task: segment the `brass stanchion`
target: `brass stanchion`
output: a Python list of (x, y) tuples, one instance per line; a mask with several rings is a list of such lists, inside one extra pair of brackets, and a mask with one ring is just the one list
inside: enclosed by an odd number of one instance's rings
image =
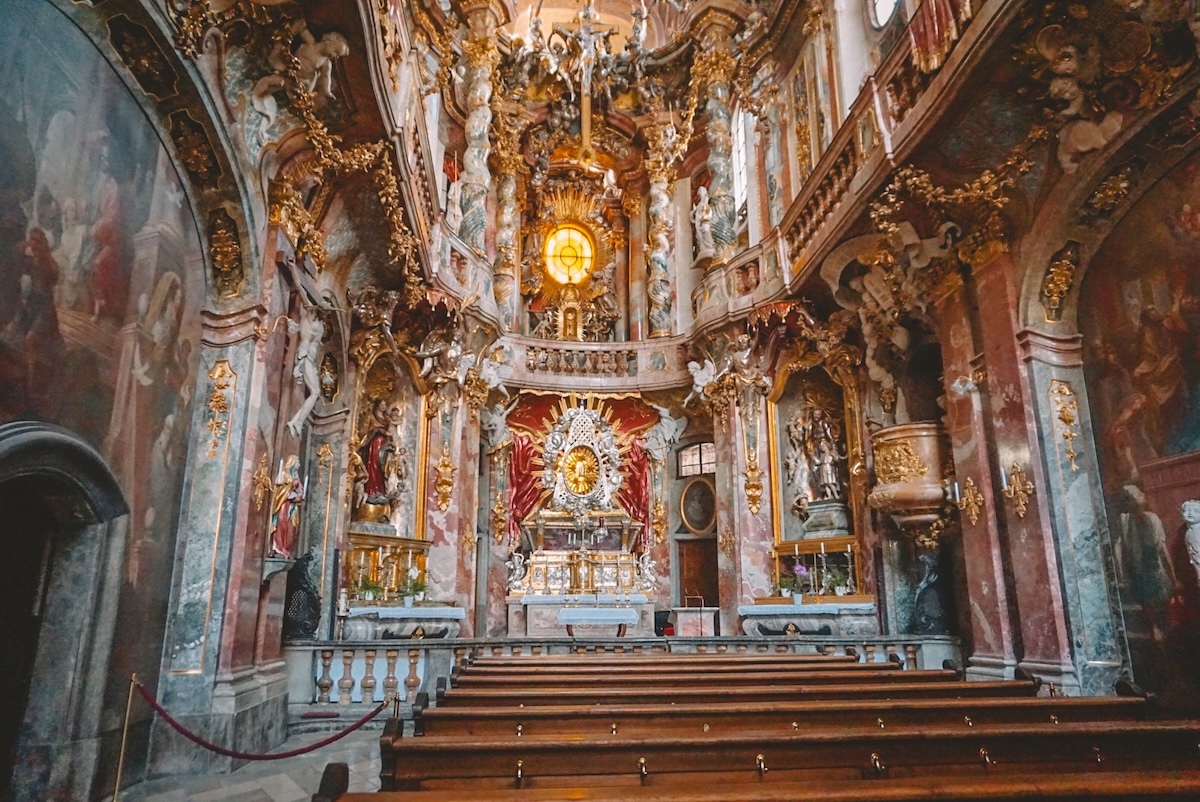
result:
[(132, 705), (134, 692), (138, 682), (136, 671), (131, 676), (128, 692), (122, 734), (113, 798), (113, 802), (119, 802), (124, 763), (126, 751), (128, 731)]

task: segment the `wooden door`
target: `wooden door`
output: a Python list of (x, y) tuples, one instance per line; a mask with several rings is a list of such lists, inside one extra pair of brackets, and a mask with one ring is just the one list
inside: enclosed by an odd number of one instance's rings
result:
[[(715, 538), (677, 540), (678, 553), (680, 606), (684, 605), (686, 596), (702, 596), (704, 606), (719, 607), (719, 598), (717, 564), (717, 544)], [(694, 600), (690, 606), (696, 606)]]

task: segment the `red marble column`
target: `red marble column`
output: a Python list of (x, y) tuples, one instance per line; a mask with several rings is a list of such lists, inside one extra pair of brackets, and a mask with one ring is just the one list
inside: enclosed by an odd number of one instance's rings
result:
[(960, 513), (970, 624), (970, 654), (966, 656), (968, 676), (982, 678), (1011, 678), (1017, 663), (1014, 646), (1014, 625), (1006, 579), (1004, 538), (998, 513), (998, 496), (992, 489), (998, 485), (989, 456), (990, 417), (985, 412), (982, 395), (986, 390), (981, 376), (977, 387), (971, 377), (980, 367), (979, 351), (971, 320), (971, 308), (962, 283), (957, 281), (955, 286), (935, 300), (947, 401), (946, 427), (951, 446), (960, 493), (970, 494), (969, 486), (982, 497), (974, 521), (966, 510)]
[[(1047, 486), (1040, 454), (1036, 408), (1016, 340), (1019, 288), (1015, 265), (1007, 253), (973, 270), (975, 307), (967, 312), (974, 320), (986, 371), (986, 392), (981, 394), (982, 414), (991, 419), (991, 450), (994, 471), (983, 491), (1007, 535), (1006, 542), (1021, 639), (1020, 668), (1050, 679), (1067, 677), (1067, 685), (1075, 685), (1070, 638), (1058, 568), (1059, 558), (1048, 508)], [(1001, 468), (1008, 473), (1016, 463), (1036, 488), (1022, 517), (1013, 501), (1001, 495), (998, 480)]]

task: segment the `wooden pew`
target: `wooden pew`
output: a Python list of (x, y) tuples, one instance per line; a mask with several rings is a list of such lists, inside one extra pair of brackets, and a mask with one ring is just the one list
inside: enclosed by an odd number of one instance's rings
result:
[(1200, 769), (1200, 722), (1083, 722), (1048, 724), (895, 727), (883, 729), (828, 727), (786, 733), (745, 731), (735, 733), (680, 735), (656, 738), (602, 737), (576, 738), (552, 736), (509, 739), (431, 736), (392, 740), (395, 762), (385, 790), (485, 789), (640, 785), (645, 782), (670, 784), (797, 780), (869, 780), (964, 773), (1000, 775), (1061, 771), (1082, 772), (1099, 767), (1112, 771), (1180, 771)]
[(962, 777), (898, 779), (886, 783), (785, 781), (768, 783), (755, 781), (717, 785), (706, 784), (652, 785), (619, 788), (607, 787), (572, 788), (567, 794), (561, 789), (423, 791), (404, 793), (355, 793), (326, 797), (313, 802), (561, 802), (568, 799), (580, 802), (796, 802), (925, 802), (929, 800), (959, 800), (963, 802), (1027, 802), (1032, 799), (1071, 802), (1101, 800), (1108, 802), (1149, 802), (1172, 799), (1196, 801), (1200, 780), (1200, 771), (1173, 772), (1101, 772), (1064, 775), (1060, 773), (1032, 773), (1017, 777)]
[(773, 702), (717, 702), (709, 704), (599, 705), (541, 705), (522, 708), (445, 706), (432, 708), (420, 697), (415, 712), (417, 733), (427, 735), (515, 737), (519, 726), (522, 736), (553, 735), (611, 735), (614, 726), (621, 735), (644, 737), (681, 733), (711, 732), (715, 734), (743, 731), (749, 721), (758, 730), (779, 731), (817, 727), (883, 727), (963, 724), (971, 726), (1057, 720), (1061, 722), (1138, 720), (1148, 713), (1144, 699), (1108, 697), (1078, 699), (1025, 697), (977, 698), (931, 698)]
[(381, 794), (320, 797), (345, 802), (530, 800), (743, 800), (756, 799), (857, 800), (1123, 800), (1200, 799), (1200, 721), (1157, 721), (1144, 698), (1039, 698), (1037, 681), (963, 682), (959, 671), (905, 671), (897, 664), (860, 663), (841, 655), (712, 655), (570, 655), (554, 659), (478, 658), (456, 671), (456, 687), (440, 693), (437, 708), (421, 693), (415, 706), (416, 736), (402, 737), (402, 722), (390, 720), (381, 741)]

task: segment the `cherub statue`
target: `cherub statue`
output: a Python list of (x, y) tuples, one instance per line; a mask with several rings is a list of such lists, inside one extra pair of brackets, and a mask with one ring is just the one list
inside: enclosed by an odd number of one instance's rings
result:
[(334, 60), (348, 55), (349, 47), (346, 39), (340, 33), (328, 32), (318, 41), (308, 29), (305, 21), (300, 20), (293, 34), (302, 40), (294, 51), (288, 52), (284, 43), (277, 44), (268, 59), (272, 72), (257, 81), (251, 92), (251, 106), (264, 117), (258, 131), (263, 138), (278, 115), (278, 104), (273, 95), (286, 87), (286, 77), (291, 69), (290, 56), (298, 62), (297, 77), (300, 90), (323, 99), (332, 99), (332, 73)]
[(706, 358), (702, 364), (695, 361), (689, 361), (687, 367), (692, 376), (693, 388), (684, 402), (683, 406), (687, 406), (694, 397), (703, 400), (707, 399), (706, 388), (716, 379), (716, 367), (711, 359)]
[(512, 433), (507, 424), (507, 418), (520, 400), (515, 398), (507, 407), (498, 402), (490, 408), (486, 406), (480, 412), (482, 430), (486, 433), (485, 448), (489, 453), (510, 443), (513, 438)]

